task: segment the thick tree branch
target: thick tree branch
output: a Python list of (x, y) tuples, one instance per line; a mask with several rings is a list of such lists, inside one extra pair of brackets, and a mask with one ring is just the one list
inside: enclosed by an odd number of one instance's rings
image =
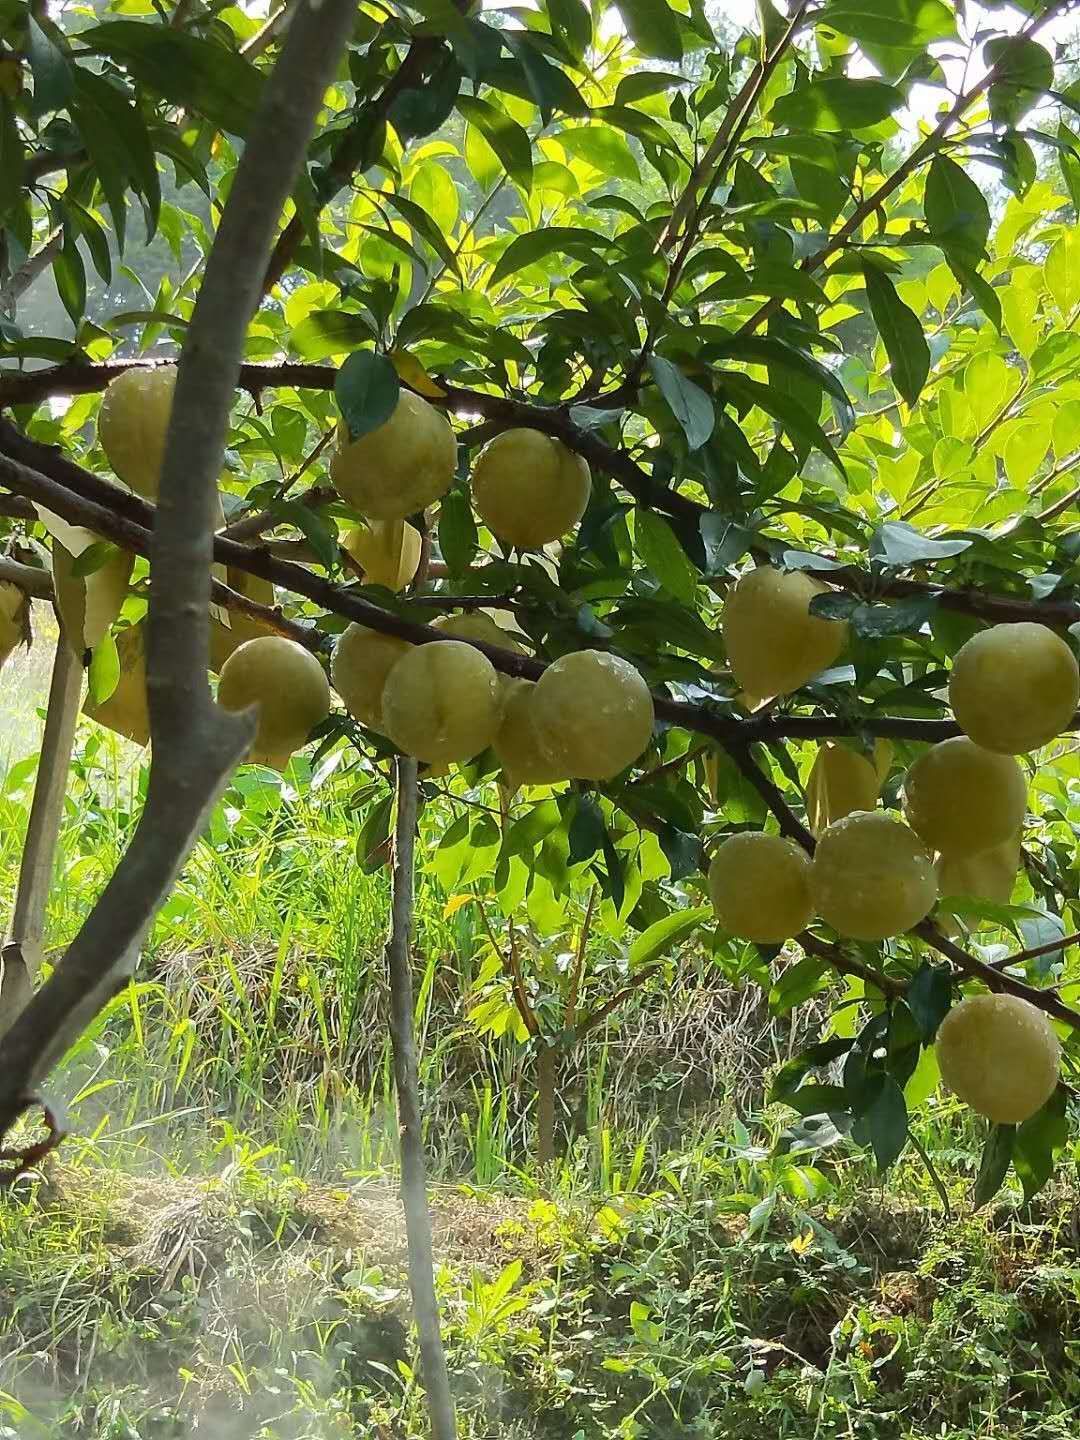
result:
[(132, 843), (85, 924), (49, 980), (32, 999), (4, 1039), (0, 1079), (0, 1135), (23, 1111), (35, 1086), (72, 1037), (129, 975), (142, 938), (190, 849), (221, 786), (251, 741), (254, 717), (227, 715), (212, 702), (206, 682), (209, 642), (210, 571), (216, 495), (229, 412), (248, 325), (261, 295), (261, 278), (277, 221), (302, 160), (319, 105), (345, 44), (354, 13), (353, 0), (301, 0), (278, 63), (271, 76), (234, 179), (189, 328), (181, 361), (162, 473), (152, 558), (147, 684), (154, 751), (145, 807)]

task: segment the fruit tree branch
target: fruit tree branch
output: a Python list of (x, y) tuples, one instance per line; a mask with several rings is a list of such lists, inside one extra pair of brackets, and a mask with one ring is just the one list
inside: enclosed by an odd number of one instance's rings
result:
[(0, 1135), (26, 1108), (35, 1087), (75, 1034), (126, 980), (150, 922), (171, 886), (227, 776), (248, 747), (255, 727), (253, 714), (228, 715), (213, 703), (207, 685), (212, 546), (217, 491), (229, 412), (250, 318), (258, 305), (263, 268), (280, 214), (298, 172), (319, 106), (345, 44), (354, 14), (353, 0), (300, 0), (281, 54), (266, 87), (226, 203), (185, 340), (163, 464), (151, 559), (152, 575), (148, 627), (147, 684), (153, 752), (146, 802), (133, 840), (87, 920), (46, 984), (35, 994), (4, 1038), (0, 1068)]

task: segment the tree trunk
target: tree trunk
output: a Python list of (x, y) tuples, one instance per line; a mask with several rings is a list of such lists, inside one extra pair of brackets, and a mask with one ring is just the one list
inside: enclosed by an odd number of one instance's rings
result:
[(3, 976), (0, 982), (0, 1035), (29, 1000), (39, 965), (46, 905), (53, 872), (81, 694), (82, 670), (61, 629), (55, 655), (43, 738), (9, 935), (3, 949)]
[(407, 1236), (410, 1291), (418, 1335), (432, 1440), (455, 1440), (457, 1429), (442, 1339), (435, 1284), (431, 1226), (428, 1208), (419, 1085), (413, 1028), (414, 1010), (411, 964), (411, 934), (413, 917), (414, 857), (417, 805), (417, 761), (403, 757), (397, 761), (397, 796), (391, 929), (386, 951), (390, 988), (390, 1024), (399, 1118), (401, 1189)]

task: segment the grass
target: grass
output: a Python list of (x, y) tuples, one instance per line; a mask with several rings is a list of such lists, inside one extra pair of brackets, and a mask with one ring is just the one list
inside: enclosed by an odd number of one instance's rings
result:
[[(863, 1158), (835, 1133), (790, 1128), (791, 1113), (761, 1109), (765, 1077), (801, 1038), (756, 997), (702, 986), (690, 957), (681, 983), (597, 1031), (559, 1078), (565, 1159), (543, 1175), (533, 1169), (533, 1058), (511, 1035), (480, 1035), (467, 1017), (483, 937), (474, 906), (448, 907), (438, 884), (426, 882), (418, 904), (417, 991), (438, 1259), (451, 1366), (465, 1440), (611, 1440), (640, 1437), (950, 1440), (1015, 1436), (1054, 1440), (1077, 1433), (1080, 1408), (1080, 1207), (1073, 1154), (1056, 1187), (1025, 1210), (1010, 1191), (994, 1209), (973, 1214), (969, 1197), (982, 1136), (952, 1101), (936, 1101), (918, 1114), (918, 1137), (941, 1171), (949, 1212), (910, 1149), (882, 1188)], [(228, 1440), (304, 1440), (322, 1436), (421, 1437), (425, 1432), (404, 1288), (402, 1231), (394, 1186), (396, 1142), (380, 948), (387, 920), (387, 878), (356, 865), (356, 778), (343, 767), (295, 787), (255, 770), (240, 773), (154, 928), (138, 977), (71, 1052), (56, 1083), (72, 1132), (60, 1155), (0, 1200), (0, 1436), (133, 1440), (208, 1434)], [(87, 728), (73, 772), (46, 940), (60, 948), (76, 930), (126, 842), (145, 778), (136, 752)], [(0, 792), (0, 890), (10, 906), (34, 772), (12, 740)], [(29, 746), (33, 711), (8, 730)]]

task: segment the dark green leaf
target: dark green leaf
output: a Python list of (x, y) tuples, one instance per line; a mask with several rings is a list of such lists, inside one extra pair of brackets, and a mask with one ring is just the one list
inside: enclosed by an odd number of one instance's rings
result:
[(592, 19), (588, 6), (581, 0), (548, 0), (548, 12), (553, 36), (562, 44), (573, 59), (580, 61), (592, 40)]
[(65, 194), (64, 202), (69, 218), (78, 228), (79, 234), (86, 244), (97, 272), (108, 286), (112, 282), (112, 258), (108, 235), (103, 227), (94, 216), (72, 199), (69, 194)]
[(126, 66), (134, 77), (168, 100), (210, 120), (224, 130), (240, 136), (246, 134), (257, 107), (263, 87), (263, 75), (235, 51), (215, 42), (159, 23), (149, 24), (134, 20), (114, 20), (79, 33), (80, 43)]
[[(907, 1109), (903, 1091), (892, 1075), (885, 1075), (882, 1079), (876, 1094), (868, 1108), (861, 1113), (855, 1133), (864, 1131), (873, 1149), (879, 1172), (886, 1172), (902, 1151), (907, 1141)], [(862, 1139), (862, 1133), (857, 1133), (856, 1138)]]
[[(391, 103), (388, 113), (388, 119), (403, 142), (431, 134), (440, 128), (449, 117), (459, 97), (462, 75), (461, 67), (447, 51), (445, 60), (422, 87), (409, 87), (400, 92)], [(383, 147), (380, 143), (377, 150), (380, 154)]]
[(577, 795), (569, 828), (569, 860), (572, 865), (588, 859), (603, 847), (607, 832), (599, 803), (590, 794)]
[(659, 827), (656, 832), (659, 845), (669, 865), (671, 880), (678, 881), (703, 870), (703, 845), (697, 834), (682, 830), (673, 825), (666, 824)]
[(389, 837), (390, 823), (393, 805), (392, 797), (386, 796), (368, 810), (357, 834), (355, 853), (357, 862), (365, 873), (370, 874), (386, 865), (387, 861), (386, 843)]
[(836, 76), (816, 79), (779, 98), (772, 107), (771, 118), (774, 124), (797, 130), (839, 132), (873, 126), (903, 107), (905, 99), (902, 91), (879, 80)]
[(456, 275), (460, 276), (459, 262), (455, 253), (439, 227), (422, 207), (406, 197), (394, 192), (381, 192), (379, 198), (400, 214), (420, 237), (431, 247), (447, 267)]
[(976, 263), (983, 259), (991, 224), (990, 212), (982, 190), (960, 166), (946, 156), (939, 154), (933, 159), (927, 179), (925, 195), (925, 216), (931, 233), (944, 250), (957, 253), (969, 263)]
[(871, 539), (870, 556), (884, 565), (901, 568), (933, 561), (957, 555), (970, 548), (973, 542), (968, 538), (936, 539), (924, 535), (905, 521), (889, 521), (882, 524)]
[(35, 16), (31, 14), (28, 19), (27, 40), (27, 51), (34, 79), (33, 112), (35, 117), (61, 109), (67, 104), (72, 94), (72, 77), (67, 58)]
[(17, 203), (20, 197), (24, 167), (24, 152), (22, 142), (17, 128), (14, 109), (6, 95), (0, 95), (0, 222)]
[(818, 24), (830, 27), (858, 41), (893, 48), (920, 48), (934, 41), (956, 38), (956, 26), (952, 8), (941, 0), (831, 0), (815, 19)]
[(783, 1103), (791, 1107), (804, 1117), (829, 1113), (842, 1113), (848, 1109), (848, 1097), (843, 1087), (831, 1084), (817, 1083), (808, 1083), (783, 1096)]
[(651, 356), (649, 362), (649, 368), (660, 390), (684, 432), (690, 449), (697, 450), (709, 439), (715, 426), (715, 411), (711, 397), (685, 375), (678, 366), (660, 356)]
[(605, 831), (602, 849), (604, 860), (601, 888), (604, 895), (611, 900), (616, 912), (621, 911), (625, 895), (625, 883), (624, 864), (611, 838)]
[(984, 47), (984, 58), (988, 66), (993, 68), (996, 78), (989, 90), (988, 99), (992, 119), (998, 124), (1015, 125), (1054, 85), (1054, 61), (1049, 52), (1034, 40), (1019, 36), (992, 38)]
[[(139, 108), (119, 86), (83, 67), (77, 67), (74, 73), (75, 94), (74, 115), (93, 162), (96, 173), (118, 233), (118, 248), (122, 251), (129, 189), (134, 189), (145, 201), (150, 239), (156, 226), (161, 200), (157, 165), (144, 119)], [(139, 26), (141, 30), (161, 27)]]
[(853, 1043), (851, 1038), (839, 1037), (812, 1045), (800, 1054), (784, 1064), (773, 1079), (768, 1096), (770, 1103), (784, 1100), (798, 1085), (804, 1075), (811, 1069), (831, 1063), (849, 1051)]
[(445, 496), (440, 505), (438, 525), (439, 546), (443, 558), (453, 575), (463, 574), (474, 558), (478, 543), (477, 527), (468, 498), (462, 491), (454, 489)]
[(854, 409), (843, 385), (837, 376), (813, 357), (777, 336), (736, 336), (718, 346), (708, 345), (706, 350), (710, 358), (731, 358), (771, 366), (783, 366), (812, 381), (828, 394), (834, 403), (842, 438), (852, 429), (855, 420)]
[(400, 394), (400, 382), (396, 369), (388, 358), (368, 349), (352, 354), (339, 369), (334, 386), (335, 398), (352, 440), (356, 440), (385, 424), (394, 412)]
[(1067, 1115), (1067, 1091), (1063, 1085), (1059, 1085), (1052, 1096), (1036, 1114), (1019, 1126), (1016, 1132), (1013, 1159), (1014, 1167), (1023, 1187), (1025, 1200), (1029, 1201), (1042, 1189), (1053, 1173), (1056, 1152), (1062, 1150), (1068, 1142), (1069, 1130)]
[(85, 269), (77, 244), (77, 231), (71, 223), (64, 223), (62, 248), (53, 261), (53, 271), (58, 293), (66, 311), (77, 329), (83, 317), (86, 301), (86, 282)]
[(489, 283), (493, 287), (521, 269), (553, 254), (569, 254), (585, 259), (596, 258), (599, 253), (610, 248), (611, 242), (603, 236), (592, 231), (570, 227), (550, 226), (544, 229), (517, 236), (511, 241), (497, 262)]
[(918, 317), (900, 298), (891, 279), (874, 265), (865, 262), (863, 268), (870, 309), (889, 358), (893, 383), (910, 407), (916, 404), (926, 380), (930, 365), (930, 351)]
[(939, 1027), (950, 1007), (952, 990), (950, 969), (924, 962), (908, 984), (905, 996), (907, 1004), (925, 1042), (929, 1044), (934, 1041)]
[(527, 30), (517, 31), (507, 29), (503, 34), (503, 40), (518, 60), (524, 72), (529, 90), (545, 124), (549, 123), (556, 109), (571, 114), (581, 114), (589, 109), (567, 73), (547, 59), (535, 38)]
[(916, 632), (936, 612), (939, 603), (936, 596), (912, 596), (895, 602), (876, 604), (861, 602), (852, 596), (839, 594), (819, 594), (811, 599), (809, 607), (810, 613), (821, 618), (847, 621), (858, 636), (874, 639), (893, 634)]
[(1002, 306), (995, 289), (976, 269), (957, 254), (949, 254), (947, 257), (950, 269), (961, 285), (972, 295), (979, 307), (999, 332), (1002, 328)]
[(1012, 1158), (1016, 1126), (1003, 1125), (992, 1125), (983, 1150), (980, 1166), (973, 1193), (973, 1200), (976, 1208), (981, 1208), (997, 1193), (1003, 1183)]
[(634, 527), (636, 549), (647, 567), (664, 588), (685, 604), (693, 604), (697, 583), (697, 575), (683, 548), (667, 520), (656, 511), (639, 506), (635, 512)]
[(329, 571), (335, 570), (339, 563), (337, 530), (316, 510), (297, 501), (283, 501), (274, 506), (274, 514), (279, 516), (282, 523), (294, 525), (307, 539), (319, 562)]
[(615, 0), (627, 30), (636, 47), (642, 53), (676, 61), (682, 58), (683, 48), (679, 22), (664, 0)]
[(526, 190), (530, 190), (532, 182), (532, 146), (528, 133), (502, 110), (477, 97), (459, 96), (458, 108), (468, 122), (478, 130), (494, 151), (510, 176)]
[(740, 373), (725, 371), (721, 373), (723, 386), (735, 398), (743, 397), (749, 404), (755, 404), (778, 420), (797, 446), (807, 451), (815, 447), (828, 457), (841, 473), (845, 473), (843, 464), (833, 444), (817, 420), (796, 400), (778, 386), (761, 384)]

